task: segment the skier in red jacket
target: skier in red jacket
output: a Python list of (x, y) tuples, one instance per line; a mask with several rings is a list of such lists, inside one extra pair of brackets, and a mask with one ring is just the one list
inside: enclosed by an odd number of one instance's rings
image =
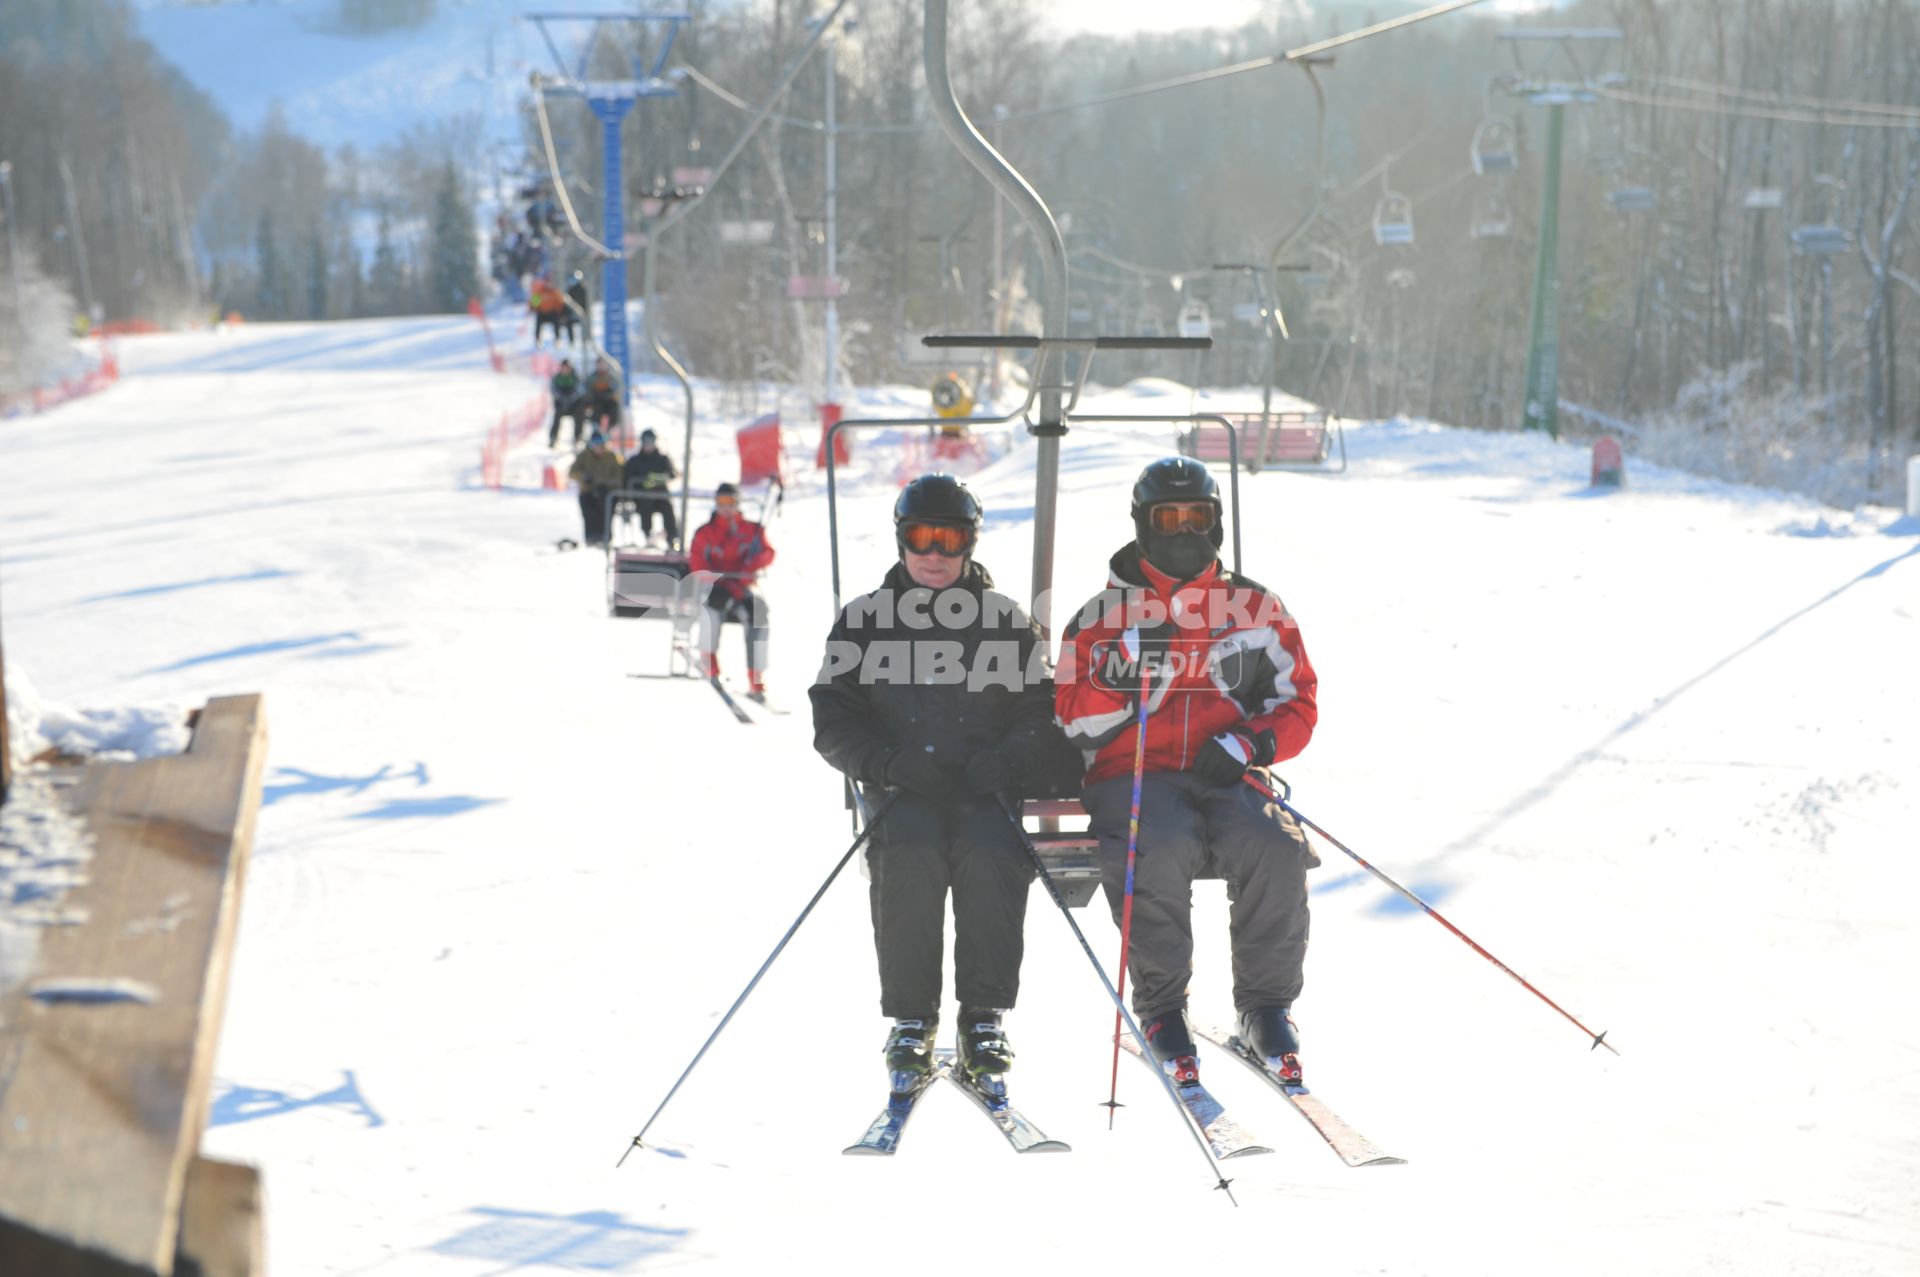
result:
[(1147, 466), (1132, 491), (1136, 539), (1111, 556), (1109, 588), (1081, 609), (1066, 630), (1056, 676), (1055, 717), (1071, 742), (1091, 754), (1082, 797), (1100, 844), (1104, 884), (1117, 924), (1122, 914), (1142, 679), (1146, 680), (1147, 712), (1128, 967), (1133, 1005), (1154, 1055), (1177, 1082), (1198, 1081), (1198, 1065), (1184, 1010), (1192, 965), (1191, 882), (1198, 875), (1219, 876), (1229, 884), (1233, 977), (1239, 1033), (1282, 1078), (1299, 1078), (1299, 1039), (1289, 1011), (1301, 990), (1309, 924), (1305, 872), (1315, 857), (1292, 818), (1244, 780), (1250, 772), (1301, 753), (1315, 727), (1317, 681), (1295, 622), (1276, 595), (1221, 565), (1222, 511), (1218, 485), (1199, 461), (1173, 456)]
[(764, 674), (768, 638), (767, 609), (763, 599), (751, 589), (759, 572), (776, 558), (762, 525), (741, 516), (738, 488), (733, 483), (721, 483), (716, 490), (714, 515), (694, 534), (689, 551), (689, 569), (711, 580), (699, 639), (707, 678), (719, 677), (717, 649), (720, 626), (730, 619), (744, 626), (748, 657), (749, 698), (765, 701)]

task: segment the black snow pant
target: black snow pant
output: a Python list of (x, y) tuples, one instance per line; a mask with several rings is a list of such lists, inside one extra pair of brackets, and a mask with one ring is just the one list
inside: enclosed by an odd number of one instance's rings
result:
[(546, 312), (535, 311), (535, 317), (533, 341), (535, 346), (539, 346), (544, 331), (550, 329), (554, 332), (556, 344), (558, 343), (561, 326), (561, 319), (556, 315)]
[(677, 544), (679, 539), (677, 518), (670, 497), (644, 497), (635, 502), (644, 535), (651, 537), (655, 512), (662, 517), (665, 536), (669, 545)]
[[(1193, 964), (1192, 883), (1197, 876), (1225, 879), (1229, 903), (1235, 1010), (1292, 1005), (1302, 990), (1309, 925), (1306, 878), (1311, 850), (1293, 818), (1246, 783), (1211, 788), (1193, 773), (1154, 772), (1143, 778), (1128, 967), (1134, 1012), (1144, 1019), (1184, 1007)], [(1099, 839), (1103, 884), (1117, 925), (1123, 913), (1132, 778), (1129, 774), (1090, 785), (1083, 796), (1092, 829)]]
[(587, 413), (591, 428), (597, 430), (605, 429), (609, 434), (621, 424), (621, 406), (617, 398), (603, 398), (595, 397), (588, 402)]
[(1034, 868), (998, 801), (990, 797), (941, 801), (903, 791), (878, 821), (867, 856), (871, 877), (870, 902), (881, 985), (881, 1013), (890, 1018), (935, 1016), (941, 1007), (946, 901), (951, 890), (955, 926), (954, 989), (963, 1007), (1011, 1009), (1016, 1003), (1023, 952), (1024, 917)]
[[(699, 637), (700, 650), (703, 655), (712, 655), (717, 652), (720, 630), (725, 621), (734, 621), (742, 626), (746, 643), (748, 668), (754, 672), (766, 669), (769, 638), (768, 610), (763, 599), (751, 591), (744, 591), (744, 598), (736, 599), (725, 591), (721, 584), (716, 582), (707, 597)], [(669, 528), (673, 518), (669, 513)]]
[(577, 449), (581, 442), (585, 417), (584, 400), (579, 398), (563, 399), (555, 397), (553, 401), (553, 414), (548, 437), (549, 448), (556, 444), (562, 418), (570, 418), (572, 423), (572, 443)]
[(607, 532), (606, 523), (608, 490), (603, 488), (582, 487), (579, 493), (579, 501), (583, 519), (584, 539), (589, 546), (605, 542)]

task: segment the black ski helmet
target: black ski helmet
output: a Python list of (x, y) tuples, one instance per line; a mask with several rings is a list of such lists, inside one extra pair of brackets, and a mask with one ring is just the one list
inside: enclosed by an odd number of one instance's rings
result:
[(983, 521), (983, 509), (979, 501), (957, 477), (943, 473), (932, 473), (917, 477), (904, 487), (897, 498), (894, 510), (897, 543), (904, 551), (904, 543), (900, 529), (909, 522), (962, 526), (977, 532)]
[[(1224, 541), (1224, 518), (1219, 486), (1204, 464), (1184, 456), (1171, 456), (1152, 462), (1141, 472), (1133, 488), (1131, 509), (1136, 531), (1136, 541), (1145, 557), (1158, 569), (1180, 580), (1191, 579), (1213, 561)], [(1150, 527), (1148, 512), (1153, 506), (1166, 503), (1208, 501), (1214, 510), (1214, 527), (1203, 537), (1199, 533), (1157, 534)]]
[(639, 436), (639, 442), (644, 445), (656, 442), (656, 432), (649, 428), (642, 431)]
[(723, 496), (734, 496), (737, 501), (739, 494), (738, 486), (730, 482), (721, 482), (715, 489), (715, 497), (716, 501)]

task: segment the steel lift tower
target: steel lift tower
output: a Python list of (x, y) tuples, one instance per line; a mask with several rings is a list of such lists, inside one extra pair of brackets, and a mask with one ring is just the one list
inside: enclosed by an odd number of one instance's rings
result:
[[(559, 72), (556, 78), (535, 75), (535, 92), (583, 99), (601, 122), (604, 202), (601, 236), (613, 253), (602, 262), (601, 296), (604, 310), (604, 348), (620, 364), (622, 403), (630, 403), (632, 370), (627, 323), (627, 256), (623, 210), (621, 123), (640, 99), (675, 96), (679, 90), (663, 73), (679, 29), (692, 18), (685, 13), (641, 14), (557, 12), (525, 15), (538, 28)], [(643, 24), (664, 23), (667, 27), (648, 61), (637, 48), (631, 59), (632, 77), (618, 80), (589, 79), (587, 63), (608, 24)], [(590, 22), (591, 27), (571, 67), (554, 40), (549, 24)]]

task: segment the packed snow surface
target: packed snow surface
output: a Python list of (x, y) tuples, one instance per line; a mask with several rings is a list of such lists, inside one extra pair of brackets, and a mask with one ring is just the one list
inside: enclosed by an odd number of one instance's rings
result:
[[(1062, 918), (1035, 888), (1021, 1003), (1010, 1018), (1016, 1102), (1073, 1154), (1020, 1159), (951, 1088), (930, 1094), (894, 1161), (841, 1157), (882, 1103), (881, 1022), (863, 883), (844, 873), (622, 1170), (613, 1164), (842, 853), (851, 835), (837, 777), (811, 752), (805, 692), (832, 613), (826, 507), (804, 419), (789, 411), (799, 475), (771, 532), (776, 715), (741, 727), (702, 683), (633, 676), (667, 672), (666, 625), (606, 617), (600, 556), (552, 550), (579, 522), (571, 495), (538, 490), (543, 438), (522, 445), (505, 492), (479, 485), (481, 440), (538, 387), (492, 373), (468, 319), (309, 324), (125, 340), (115, 389), (0, 429), (0, 555), (8, 653), (51, 704), (192, 707), (217, 694), (263, 692), (272, 745), (205, 1150), (264, 1168), (270, 1272), (281, 1275), (554, 1272), (1293, 1272), (1319, 1274), (1908, 1274), (1920, 1267), (1920, 1041), (1909, 986), (1920, 965), (1920, 787), (1920, 543), (1901, 524), (1633, 465), (1626, 491), (1591, 494), (1579, 447), (1404, 421), (1353, 426), (1348, 473), (1242, 476), (1245, 568), (1288, 600), (1322, 677), (1320, 731), (1286, 772), (1298, 806), (1619, 1047), (1617, 1059), (1330, 847), (1313, 883), (1314, 939), (1298, 1015), (1316, 1091), (1407, 1166), (1348, 1170), (1259, 1082), (1216, 1054), (1203, 1067), (1216, 1093), (1275, 1153), (1229, 1163), (1236, 1211), (1147, 1072), (1123, 1060), (1117, 1121), (1106, 1129), (1111, 1008)], [(1170, 449), (1171, 429), (1082, 428), (1063, 450), (1056, 618), (1100, 585), (1139, 465)], [(840, 511), (846, 589), (869, 589), (889, 563), (895, 444), (865, 438)], [(979, 555), (1012, 594), (1028, 592), (1033, 453), (1023, 444), (973, 480), (990, 513)], [(1229, 1014), (1223, 888), (1197, 884), (1196, 1013)], [(733, 477), (732, 432), (752, 411), (701, 385), (694, 483)], [(1098, 399), (1110, 411), (1186, 410), (1184, 389), (1150, 384)], [(678, 390), (648, 379), (638, 417), (678, 438)], [(872, 390), (856, 411), (925, 412), (920, 391)], [(1075, 915), (1110, 968), (1118, 933), (1098, 906)], [(720, 655), (737, 677), (741, 642), (730, 628)]]

